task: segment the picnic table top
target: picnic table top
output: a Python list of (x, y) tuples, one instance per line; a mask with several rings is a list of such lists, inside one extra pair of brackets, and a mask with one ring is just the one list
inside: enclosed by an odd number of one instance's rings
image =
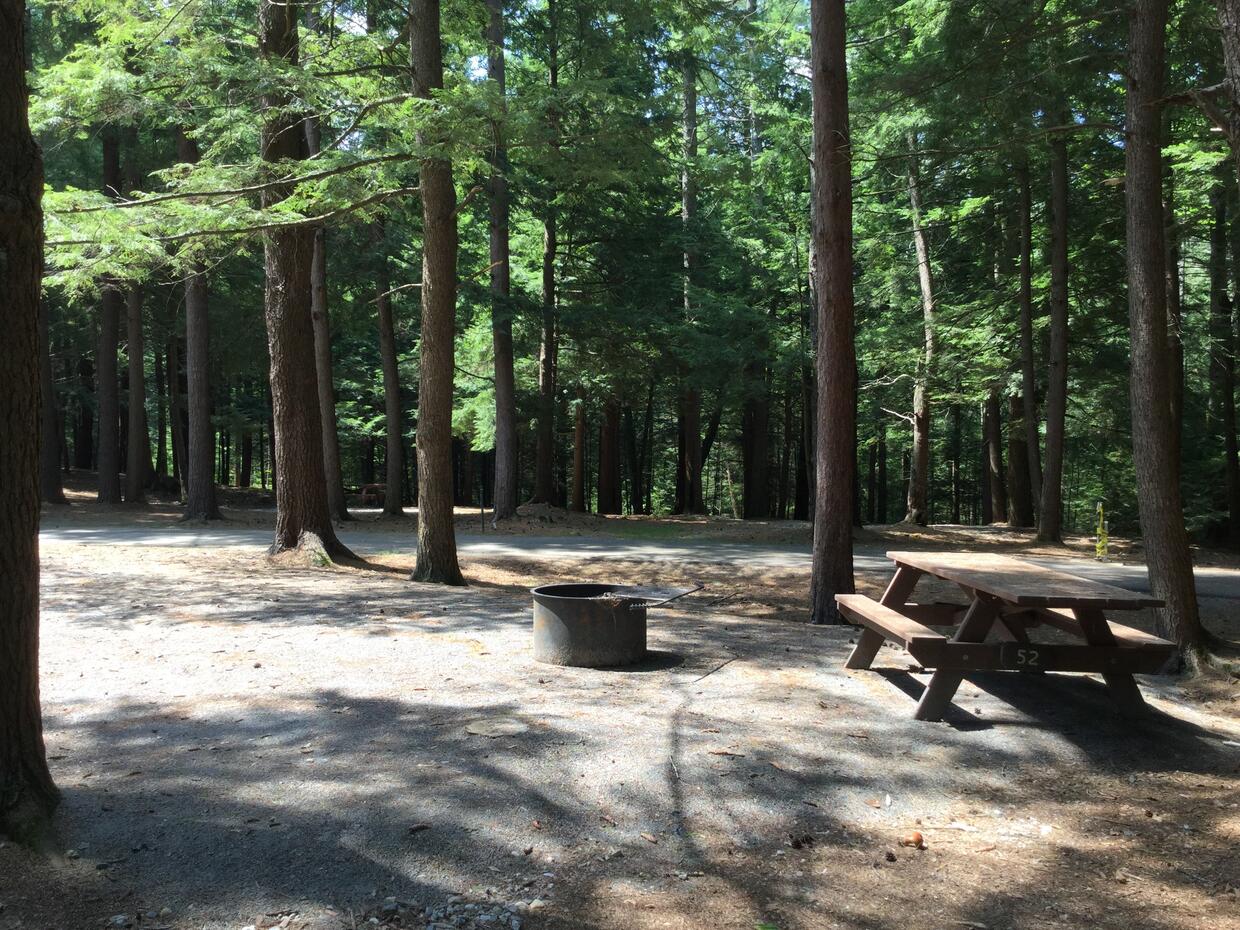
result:
[(892, 551), (886, 555), (900, 566), (906, 566), (990, 595), (1015, 605), (1037, 607), (1116, 609), (1137, 609), (1164, 605), (1161, 599), (1003, 555), (990, 553), (956, 552), (952, 553)]

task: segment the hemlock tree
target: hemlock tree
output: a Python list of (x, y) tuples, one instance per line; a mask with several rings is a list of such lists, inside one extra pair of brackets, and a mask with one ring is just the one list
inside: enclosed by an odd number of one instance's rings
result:
[(488, 17), (486, 31), (488, 58), (488, 76), (498, 97), (499, 114), (492, 122), (492, 169), (489, 180), (489, 239), (490, 279), (495, 391), (495, 468), (493, 498), (493, 523), (515, 516), (517, 504), (517, 418), (511, 294), (509, 222), (508, 162), (503, 121), (506, 113), (504, 98), (506, 91), (503, 0), (487, 0)]
[[(1052, 136), (1050, 146), (1050, 326), (1048, 360), (1048, 388), (1045, 408), (1046, 426), (1046, 446), (1038, 520), (1037, 539), (1044, 542), (1060, 542), (1062, 534), (1062, 496), (1065, 422), (1068, 386), (1068, 368), (1069, 260), (1068, 243), (1069, 217), (1068, 212), (1069, 182), (1066, 138), (1061, 130)], [(1066, 115), (1058, 120), (1060, 125), (1069, 125), (1070, 119)]]
[(0, 508), (0, 831), (23, 841), (38, 841), (58, 797), (47, 764), (42, 728), (38, 667), (39, 639), (39, 568), (38, 559), (40, 418), (39, 337), (39, 308), (43, 258), (43, 217), (41, 205), (44, 184), (42, 156), (29, 130), (24, 11), (23, 0), (0, 0), (0, 173), (0, 317), (4, 338), (0, 340)]
[[(221, 518), (217, 501), (214, 471), (215, 447), (214, 430), (211, 423), (210, 346), (209, 325), (209, 288), (205, 269), (201, 263), (195, 263), (183, 283), (184, 291), (188, 424), (185, 461), (182, 465), (185, 505), (184, 517), (188, 520), (213, 520)], [(178, 157), (185, 163), (198, 163), (199, 154), (196, 142), (182, 131), (177, 130)], [(174, 406), (174, 422), (179, 422), (179, 413)], [(172, 371), (171, 380), (175, 385), (176, 373)]]
[(1162, 196), (1162, 109), (1168, 0), (1135, 0), (1129, 11), (1129, 40), (1126, 103), (1125, 184), (1128, 293), (1131, 349), (1130, 390), (1134, 465), (1138, 488), (1138, 501), (1153, 594), (1167, 601), (1158, 612), (1160, 633), (1177, 642), (1190, 666), (1199, 662), (1204, 645), (1176, 466), (1169, 455), (1174, 447), (1168, 403), (1170, 359), (1167, 342), (1164, 231)]
[[(270, 359), (270, 376), (275, 444), (275, 477), (277, 504), (275, 538), (269, 551), (276, 553), (318, 543), (332, 560), (352, 558), (352, 554), (336, 537), (329, 510), (323, 456), (310, 294), (314, 231), (312, 225), (296, 223), (267, 231), (264, 235), (265, 277), (264, 309)], [(293, 110), (294, 103), (285, 87), (273, 83), (263, 97), (262, 157), (282, 172), (307, 155), (303, 121)], [(259, 0), (259, 50), (267, 65), (276, 68), (296, 68), (298, 61), (298, 7), (269, 0)], [(277, 203), (289, 194), (282, 184), (264, 189), (262, 198), (265, 208)]]
[(854, 592), (852, 548), (852, 513), (855, 458), (856, 363), (854, 341), (851, 162), (846, 54), (846, 16), (844, 0), (811, 0), (813, 155), (814, 244), (816, 249), (817, 379), (818, 391), (815, 513), (811, 586), (811, 622), (819, 623), (840, 621), (834, 595)]
[[(412, 580), (457, 585), (465, 584), (458, 565), (455, 537), (452, 467), (452, 417), (457, 271), (457, 209), (451, 162), (438, 154), (424, 155), (419, 171), (424, 233), (421, 289), (422, 331), (417, 434), (418, 486), (418, 538), (417, 557)], [(439, 0), (413, 0), (409, 14), (409, 37), (414, 94), (433, 101), (435, 91), (444, 88)], [(430, 148), (436, 140), (426, 130), (419, 130), (418, 143)]]

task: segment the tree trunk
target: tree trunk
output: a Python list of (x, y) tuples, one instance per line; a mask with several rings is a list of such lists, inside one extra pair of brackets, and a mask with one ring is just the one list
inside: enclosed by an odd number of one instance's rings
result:
[[(417, 434), (416, 439), (418, 502), (418, 552), (412, 578), (416, 581), (464, 585), (457, 558), (452, 490), (451, 443), (458, 243), (455, 193), (451, 163), (439, 157), (422, 160), (419, 171), (423, 218), (422, 310)], [(410, 50), (414, 95), (430, 101), (433, 91), (443, 87), (443, 73), (439, 0), (412, 0), (409, 16)], [(418, 145), (431, 144), (424, 132), (418, 132)]]
[[(542, 296), (541, 329), (538, 376), (538, 398), (535, 465), (534, 502), (555, 503), (555, 425), (557, 341), (556, 300), (557, 216), (554, 189), (547, 191), (547, 204), (545, 208), (542, 265)], [(548, 45), (548, 79), (552, 99), (548, 119), (553, 159), (559, 150), (558, 133), (559, 126), (555, 98), (559, 75), (558, 56), (558, 25), (556, 0), (547, 0), (547, 15), (549, 28)]]
[[(683, 54), (682, 73), (684, 101), (683, 127), (682, 210), (682, 229), (686, 243), (683, 254), (683, 298), (686, 323), (692, 324), (694, 317), (692, 289), (696, 273), (697, 257), (692, 241), (697, 205), (697, 194), (693, 163), (698, 155), (697, 78), (697, 63), (692, 53), (686, 50)], [(683, 439), (683, 451), (679, 464), (681, 491), (680, 509), (684, 514), (703, 513), (702, 474), (703, 461), (700, 424), (700, 391), (694, 386), (686, 382), (681, 388), (680, 411)]]
[(94, 466), (95, 445), (94, 440), (94, 415), (92, 406), (86, 399), (95, 394), (95, 373), (90, 357), (83, 353), (78, 359), (77, 368), (78, 387), (79, 391), (78, 412), (74, 427), (74, 445), (73, 464), (75, 468), (82, 470), (92, 470)]
[[(328, 504), (315, 359), (314, 331), (311, 316), (311, 271), (314, 231), (309, 227), (289, 227), (264, 233), (265, 279), (265, 319), (268, 341), (275, 449), (276, 529), (270, 553), (299, 548), (308, 535), (316, 536), (327, 556), (333, 559), (352, 558), (352, 554), (336, 537)], [(307, 152), (301, 119), (289, 111), (293, 102), (282, 85), (269, 86), (262, 100), (263, 111), (269, 115), (262, 130), (262, 157), (269, 162), (304, 158)], [(259, 0), (259, 49), (268, 67), (296, 67), (298, 60), (298, 6), (277, 4), (274, 0)], [(263, 207), (271, 207), (289, 195), (286, 188), (277, 186), (263, 192)]]
[(1209, 265), (1211, 334), (1212, 338), (1211, 373), (1217, 380), (1218, 407), (1216, 423), (1223, 440), (1224, 452), (1224, 484), (1227, 514), (1227, 539), (1229, 547), (1240, 548), (1240, 462), (1237, 445), (1235, 397), (1235, 339), (1232, 306), (1227, 290), (1228, 281), (1227, 264), (1228, 243), (1227, 188), (1220, 182), (1211, 191), (1210, 200), (1212, 212)]
[(782, 520), (787, 518), (789, 498), (792, 460), (797, 442), (792, 391), (784, 390), (783, 395), (783, 413), (782, 438), (780, 445), (777, 485), (777, 500), (775, 512), (776, 518)]
[(865, 523), (872, 526), (878, 522), (877, 503), (877, 469), (878, 451), (877, 442), (868, 444), (867, 455), (866, 510), (866, 516)]
[(154, 353), (155, 370), (154, 372), (156, 395), (157, 423), (156, 430), (157, 437), (155, 467), (155, 474), (160, 480), (168, 477), (168, 461), (167, 448), (168, 430), (167, 407), (167, 389), (165, 375), (165, 356), (161, 347), (156, 346)]
[(1029, 482), (1035, 513), (1039, 508), (1038, 497), (1043, 483), (1041, 463), (1033, 330), (1032, 275), (1032, 218), (1030, 173), (1026, 156), (1022, 153), (1014, 167), (1019, 191), (1019, 230), (1018, 311), (1019, 315), (1022, 387), (1024, 403), (1024, 424)]
[(240, 466), (238, 472), (238, 486), (244, 488), (252, 488), (253, 466), (253, 432), (249, 427), (242, 431), (241, 442)]
[[(325, 476), (329, 510), (334, 519), (344, 521), (352, 519), (347, 508), (342, 475), (332, 358), (330, 317), (328, 305), (327, 280), (326, 231), (325, 226), (316, 226), (314, 230), (311, 270), (311, 313), (314, 335), (315, 363), (321, 424)], [(308, 154), (312, 157), (321, 150), (321, 129), (318, 117), (307, 117), (304, 123)], [(311, 14), (312, 21), (318, 18)]]
[(572, 480), (570, 509), (583, 514), (587, 509), (586, 491), (587, 419), (584, 394), (579, 392), (574, 408), (574, 426)]
[(811, 583), (811, 623), (841, 622), (835, 595), (853, 592), (852, 508), (855, 468), (856, 363), (854, 337), (851, 174), (846, 63), (846, 17), (844, 0), (811, 0), (813, 162), (816, 166), (812, 187), (816, 263), (818, 407), (817, 414), (816, 492)]
[(127, 294), (128, 420), (127, 456), (125, 491), (125, 499), (129, 502), (140, 502), (144, 500), (144, 491), (149, 482), (152, 469), (150, 457), (150, 440), (145, 408), (145, 355), (142, 314), (143, 294), (139, 286), (133, 286)]
[(620, 406), (614, 399), (610, 398), (605, 401), (600, 424), (600, 437), (598, 451), (598, 514), (617, 514), (622, 513), (619, 458), (620, 432)]
[(1178, 475), (1182, 472), (1182, 445), (1185, 378), (1180, 287), (1180, 231), (1174, 208), (1174, 172), (1169, 169), (1166, 173), (1164, 204), (1166, 267), (1167, 333), (1170, 364), (1170, 387), (1169, 402), (1173, 445), (1172, 456)]
[[(913, 231), (923, 318), (923, 355), (915, 381), (913, 405), (913, 445), (910, 463), (911, 471), (905, 522), (926, 525), (929, 519), (930, 438), (931, 420), (929, 390), (935, 359), (935, 301), (933, 275), (929, 252), (928, 234), (923, 224), (918, 158), (915, 154), (910, 156), (907, 180), (913, 223)], [(908, 141), (910, 152), (916, 152), (916, 138), (910, 134)]]
[[(211, 418), (212, 407), (210, 373), (209, 296), (207, 279), (203, 265), (195, 265), (184, 281), (186, 328), (186, 389), (189, 426), (183, 433), (183, 456), (181, 460), (183, 496), (186, 503), (184, 518), (190, 520), (214, 520), (220, 518), (214, 478), (215, 438)], [(197, 163), (199, 156), (197, 143), (182, 132), (177, 132), (178, 156), (182, 162)], [(174, 384), (180, 378), (170, 353), (169, 364), (169, 381)], [(174, 394), (174, 425), (180, 421)], [(177, 440), (177, 429), (173, 426), (174, 447)]]
[(643, 477), (642, 483), (644, 496), (640, 513), (649, 514), (653, 512), (653, 504), (652, 497), (654, 481), (653, 454), (654, 404), (656, 381), (652, 379), (649, 387), (643, 421), (642, 431), (639, 449), (640, 466)]
[[(169, 340), (167, 350), (167, 366), (169, 389), (170, 430), (171, 438), (173, 476), (180, 484), (180, 499), (186, 502), (188, 485), (187, 470), (188, 466), (187, 439), (188, 428), (182, 384), (181, 369), (177, 345), (178, 339), (174, 333)], [(186, 284), (186, 302), (190, 298)]]
[(743, 518), (748, 519), (768, 519), (770, 515), (769, 444), (769, 398), (767, 394), (765, 365), (750, 366), (750, 387), (760, 392), (758, 396), (751, 396), (745, 399), (742, 418)]
[(980, 525), (988, 525), (994, 522), (995, 516), (993, 507), (992, 478), (990, 463), (988, 434), (989, 426), (989, 418), (987, 404), (983, 403), (980, 416), (981, 426), (981, 441), (979, 449), (979, 471)]
[[(1046, 409), (1046, 442), (1043, 481), (1040, 497), (1037, 539), (1042, 542), (1060, 542), (1062, 534), (1062, 490), (1067, 392), (1068, 322), (1069, 303), (1068, 282), (1068, 207), (1069, 185), (1066, 140), (1062, 133), (1052, 136), (1050, 148), (1051, 183), (1050, 290), (1050, 328)], [(1059, 122), (1066, 123), (1069, 118), (1066, 114)]]
[(41, 404), (41, 439), (39, 463), (40, 499), (52, 504), (69, 504), (64, 494), (60, 461), (60, 432), (54, 382), (49, 329), (49, 309), (45, 300), (40, 300), (38, 307), (38, 330), (39, 384)]
[(1008, 504), (1002, 453), (1003, 440), (1002, 436), (1000, 396), (998, 387), (990, 387), (984, 409), (984, 432), (986, 453), (987, 481), (990, 497), (990, 522), (1002, 522), (1007, 516)]
[(644, 503), (644, 487), (642, 461), (632, 407), (625, 405), (622, 415), (622, 425), (624, 448), (624, 456), (628, 467), (629, 485), (629, 509), (632, 514), (642, 514)]
[(1023, 418), (1024, 414), (1023, 398), (1018, 394), (1009, 395), (1008, 438), (1008, 458), (1007, 467), (1008, 485), (1009, 525), (1016, 527), (1029, 527), (1034, 525), (1034, 513), (1029, 479), (1028, 458)]
[(0, 227), (0, 332), (0, 421), (4, 426), (4, 439), (0, 444), (0, 611), (0, 832), (24, 842), (40, 842), (59, 796), (48, 769), (43, 738), (39, 686), (39, 576), (38, 543), (39, 509), (40, 383), (39, 307), (43, 261), (43, 222), (41, 204), (44, 182), (41, 154), (28, 129), (28, 95), (24, 71), (26, 65), (24, 5), (20, 0), (0, 0), (0, 153), (0, 199), (5, 215)]
[[(950, 410), (950, 467), (952, 523), (958, 525), (961, 521), (961, 460), (962, 448), (960, 403), (952, 403)], [(957, 392), (960, 387), (957, 382)]]
[(881, 524), (887, 524), (889, 520), (888, 491), (888, 453), (886, 437), (886, 426), (885, 422), (880, 422), (877, 443), (878, 468), (877, 511), (877, 522)]
[(403, 516), (404, 444), (404, 424), (397, 348), (386, 252), (384, 227), (380, 220), (372, 227), (372, 240), (375, 244), (377, 264), (376, 275), (376, 291), (377, 323), (384, 388), (385, 434), (385, 489), (383, 513), (390, 516)]
[(504, 124), (506, 87), (503, 0), (487, 0), (488, 16), (486, 35), (488, 50), (488, 79), (494, 82), (501, 104), (501, 118), (492, 122), (491, 172), (488, 187), (490, 197), (489, 208), (490, 279), (495, 395), (495, 457), (492, 525), (515, 515), (517, 503), (517, 416), (515, 394), (514, 354), (510, 297), (510, 271), (508, 163)]
[(1191, 557), (1183, 519), (1181, 495), (1174, 462), (1168, 393), (1171, 362), (1168, 353), (1161, 180), (1161, 113), (1164, 77), (1167, 0), (1135, 0), (1129, 11), (1129, 55), (1126, 86), (1125, 198), (1131, 353), (1130, 391), (1134, 463), (1137, 480), (1138, 501), (1152, 591), (1167, 604), (1157, 612), (1160, 633), (1176, 641), (1194, 664), (1203, 645), (1204, 634), (1200, 624)]
[[(105, 282), (101, 294), (99, 339), (96, 364), (97, 398), (99, 433), (97, 446), (98, 500), (103, 503), (115, 504), (121, 501), (119, 434), (119, 408), (117, 358), (120, 315), (124, 297), (115, 283)], [(107, 128), (102, 132), (104, 194), (115, 199), (119, 196), (121, 184), (119, 142), (115, 129)]]

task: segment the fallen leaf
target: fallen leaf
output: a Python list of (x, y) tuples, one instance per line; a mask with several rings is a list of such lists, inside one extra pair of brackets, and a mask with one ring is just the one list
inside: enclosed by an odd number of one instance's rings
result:
[(882, 803), (879, 799), (875, 798), (869, 798), (865, 799), (865, 803), (873, 808), (878, 809), (882, 809)]
[(649, 833), (643, 832), (640, 835), (643, 839), (653, 844), (657, 844), (659, 841), (657, 837)]

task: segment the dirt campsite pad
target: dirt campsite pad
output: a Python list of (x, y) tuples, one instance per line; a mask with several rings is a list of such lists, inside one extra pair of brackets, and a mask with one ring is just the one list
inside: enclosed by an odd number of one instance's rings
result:
[[(445, 589), (406, 582), (402, 557), (374, 557), (372, 570), (273, 566), (251, 546), (201, 548), (44, 541), (43, 691), (49, 752), (64, 798), (57, 822), (63, 846), (48, 862), (9, 844), (0, 847), (0, 929), (120, 927), (219, 930), (274, 927), (706, 928), (1191, 928), (1240, 926), (1240, 726), (1234, 682), (1188, 693), (1173, 679), (1142, 680), (1155, 714), (1135, 728), (1108, 709), (1100, 682), (1083, 676), (980, 675), (965, 683), (944, 723), (914, 722), (909, 712), (926, 679), (899, 649), (883, 648), (872, 672), (842, 669), (854, 630), (806, 626), (794, 605), (808, 579), (804, 567), (732, 566), (724, 591), (708, 589), (651, 616), (651, 659), (629, 672), (543, 666), (531, 661), (528, 583), (610, 573), (610, 580), (658, 581), (691, 568), (616, 560), (465, 559), (470, 588)], [(879, 591), (882, 572), (863, 574), (863, 589)]]

